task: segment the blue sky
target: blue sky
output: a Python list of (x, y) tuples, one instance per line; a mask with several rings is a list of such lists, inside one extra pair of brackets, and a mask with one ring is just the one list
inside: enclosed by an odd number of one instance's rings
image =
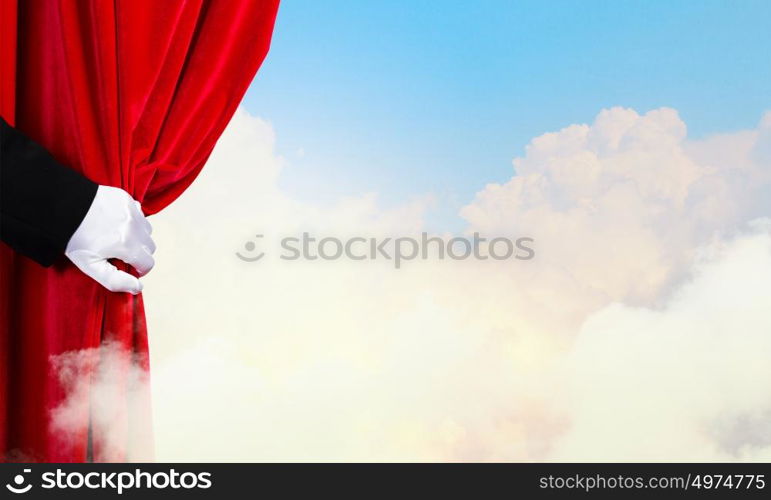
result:
[(591, 121), (600, 109), (620, 105), (643, 111), (662, 106), (675, 107), (689, 126), (690, 137), (753, 127), (771, 104), (771, 0), (708, 1), (610, 1), (394, 0), (388, 1), (284, 0), (279, 13), (271, 52), (243, 102), (248, 110), (270, 121), (277, 132), (277, 149), (288, 160), (281, 187), (303, 199), (326, 203), (340, 196), (377, 191), (387, 206), (431, 191), (443, 201), (437, 221), (453, 213), (488, 182), (503, 182), (512, 176), (511, 161), (534, 136), (575, 123)]

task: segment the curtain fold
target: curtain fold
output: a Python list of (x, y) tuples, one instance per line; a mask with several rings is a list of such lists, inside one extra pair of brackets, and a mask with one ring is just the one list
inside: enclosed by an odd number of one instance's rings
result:
[[(279, 0), (24, 0), (0, 0), (0, 70), (0, 113), (33, 139), (42, 144), (60, 161), (100, 184), (122, 187), (142, 203), (146, 214), (157, 213), (180, 195), (196, 178), (268, 51)], [(135, 365), (148, 369), (148, 346), (142, 297), (107, 292), (63, 258), (50, 268), (43, 268), (0, 244), (0, 450), (0, 459), (57, 462), (85, 461), (90, 453), (96, 461), (147, 459), (151, 441), (149, 395), (130, 386)], [(98, 386), (106, 365), (118, 395), (109, 401), (110, 435), (95, 432), (95, 412), (104, 410)], [(128, 355), (115, 357), (106, 354), (105, 345)]]

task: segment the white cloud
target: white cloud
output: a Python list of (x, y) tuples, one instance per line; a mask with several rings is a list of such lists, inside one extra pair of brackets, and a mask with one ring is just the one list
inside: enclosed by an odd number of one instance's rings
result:
[(558, 459), (602, 461), (683, 461), (771, 459), (771, 433), (767, 418), (771, 412), (771, 397), (767, 389), (771, 374), (771, 294), (767, 292), (771, 277), (771, 221), (764, 221), (751, 233), (719, 247), (697, 264), (691, 280), (685, 284), (659, 309), (638, 308), (619, 304), (609, 306), (590, 317), (581, 328), (566, 364), (569, 382), (566, 393), (571, 418), (570, 431), (561, 438), (553, 456)]
[[(693, 144), (686, 141), (686, 126), (674, 110), (664, 108), (641, 115), (630, 109), (614, 108), (600, 113), (593, 125), (575, 125), (534, 139), (527, 148), (525, 157), (513, 161), (517, 175), (504, 185), (490, 184), (462, 213), (474, 229), (486, 232), (516, 231), (534, 235), (540, 245), (539, 261), (562, 271), (581, 286), (576, 292), (583, 296), (595, 297), (597, 301), (625, 300), (650, 304), (688, 265), (696, 248), (728, 232), (750, 218), (767, 214), (758, 208), (757, 201), (769, 194), (768, 165), (750, 162), (750, 148), (758, 142), (758, 132), (730, 137), (719, 137)], [(721, 150), (725, 156), (717, 163), (701, 152)]]
[[(342, 200), (334, 206), (314, 206), (285, 196), (276, 183), (285, 162), (273, 152), (273, 133), (268, 124), (239, 110), (200, 178), (177, 203), (153, 218), (159, 263), (146, 281), (145, 294), (152, 348), (158, 458), (162, 460), (451, 460), (649, 458), (679, 422), (692, 429), (660, 449), (674, 457), (764, 456), (762, 437), (736, 431), (736, 421), (755, 422), (769, 402), (751, 382), (742, 401), (731, 389), (744, 380), (739, 369), (771, 352), (763, 334), (762, 297), (751, 269), (763, 277), (770, 258), (760, 251), (768, 235), (734, 236), (746, 221), (764, 213), (768, 191), (768, 118), (755, 130), (692, 142), (675, 110), (662, 109), (643, 114), (620, 108), (603, 111), (592, 125), (576, 125), (535, 139), (514, 163), (517, 174), (504, 185), (489, 185), (462, 212), (472, 232), (536, 237), (536, 260), (528, 262), (413, 262), (398, 271), (384, 262), (284, 262), (270, 256), (255, 264), (244, 263), (233, 255), (255, 234), (265, 234), (264, 243), (305, 230), (339, 236), (419, 233), (429, 197), (387, 210), (380, 209), (373, 194)], [(653, 402), (660, 413), (644, 430), (660, 437), (653, 441), (634, 420), (636, 412), (648, 411), (632, 397), (611, 400), (603, 389), (617, 387), (602, 376), (619, 368), (620, 379), (634, 383)], [(700, 351), (687, 344), (705, 332), (697, 311), (710, 310), (710, 340)], [(726, 248), (694, 270), (693, 263), (704, 248)], [(656, 353), (656, 344), (669, 345), (666, 355), (637, 359), (628, 342), (640, 352)], [(720, 298), (742, 297), (747, 306), (714, 307)], [(741, 271), (724, 285), (714, 277), (737, 265)], [(679, 404), (668, 385), (695, 394)], [(716, 362), (711, 376), (692, 377), (690, 373), (706, 374), (705, 363)], [(639, 333), (642, 324), (656, 330), (648, 336)], [(623, 434), (623, 447), (610, 440)], [(596, 435), (606, 425), (609, 436)], [(757, 376), (767, 374), (753, 364)]]
[(66, 396), (51, 412), (51, 425), (61, 446), (68, 446), (72, 443), (81, 443), (85, 435), (90, 435), (92, 457), (99, 461), (132, 461), (137, 462), (153, 460), (152, 436), (145, 425), (132, 426), (132, 422), (146, 422), (150, 411), (148, 377), (146, 369), (146, 359), (139, 359), (116, 342), (108, 342), (97, 348), (65, 352), (52, 358), (52, 368), (58, 375)]

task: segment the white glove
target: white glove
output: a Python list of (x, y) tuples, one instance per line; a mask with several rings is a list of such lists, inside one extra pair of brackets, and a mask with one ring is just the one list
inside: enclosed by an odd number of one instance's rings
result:
[(152, 229), (150, 224), (142, 213), (140, 204), (126, 192), (118, 188), (100, 185), (93, 201), (85, 217), (67, 244), (65, 255), (83, 272), (112, 292), (128, 292), (137, 295), (144, 287), (137, 278), (118, 269), (107, 261), (116, 257), (134, 267), (141, 276), (149, 272), (154, 265), (153, 254), (157, 248), (150, 236)]

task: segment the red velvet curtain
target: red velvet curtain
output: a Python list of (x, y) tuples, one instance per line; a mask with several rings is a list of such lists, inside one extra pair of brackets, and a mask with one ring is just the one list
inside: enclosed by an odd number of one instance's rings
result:
[[(121, 187), (142, 202), (146, 214), (157, 213), (182, 193), (198, 174), (268, 51), (279, 0), (23, 0), (0, 0), (0, 71), (0, 110), (7, 120), (45, 146), (59, 160), (98, 183)], [(127, 387), (119, 388), (117, 400), (113, 401), (110, 444), (88, 430), (94, 407), (72, 407), (67, 421), (76, 423), (65, 431), (50, 424), (52, 415), (70, 395), (72, 382), (54, 366), (62, 354), (85, 352), (101, 356), (99, 347), (109, 343), (130, 353), (130, 357), (110, 360), (128, 385), (129, 362), (147, 363), (148, 347), (142, 297), (107, 292), (63, 258), (50, 268), (44, 268), (0, 244), (0, 459), (8, 460), (69, 462), (86, 460), (90, 446), (95, 461), (120, 461), (135, 458), (128, 454), (129, 445), (149, 444), (150, 404), (130, 405)], [(80, 384), (95, 375), (87, 370), (76, 373)], [(86, 389), (86, 398), (96, 396)]]

